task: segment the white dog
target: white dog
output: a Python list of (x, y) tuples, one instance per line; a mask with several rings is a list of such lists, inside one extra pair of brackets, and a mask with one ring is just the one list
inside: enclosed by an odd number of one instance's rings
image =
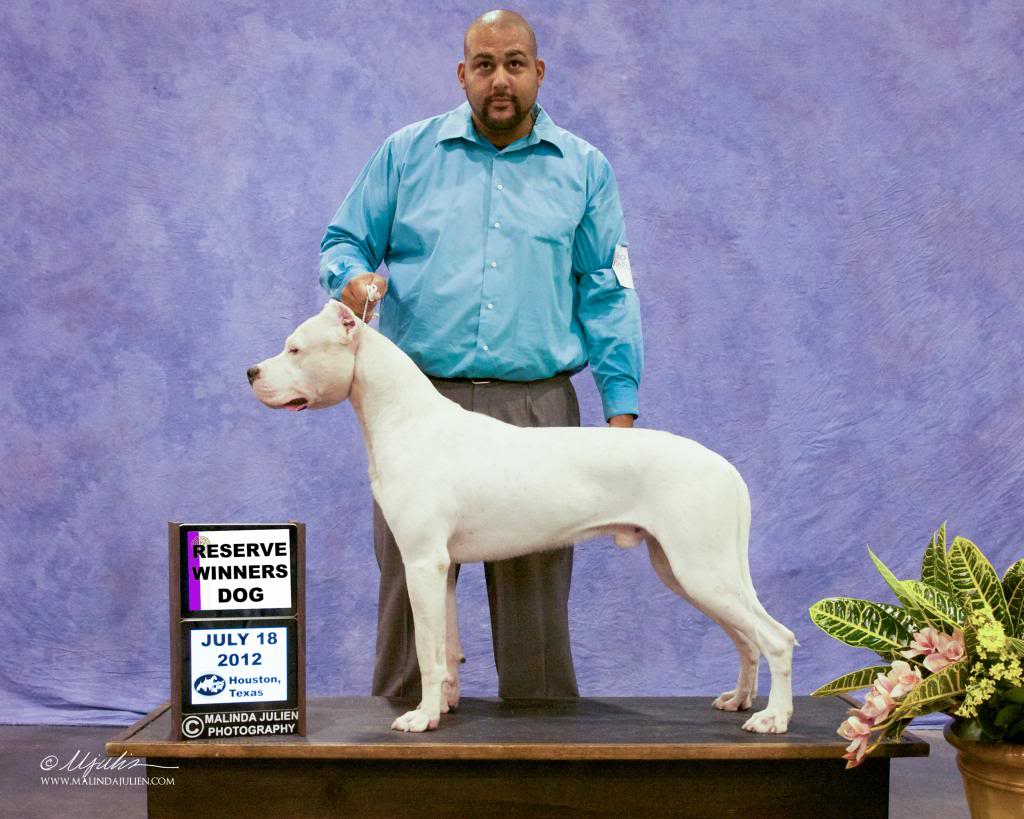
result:
[(748, 567), (749, 495), (740, 474), (726, 460), (693, 441), (653, 430), (596, 428), (520, 428), (465, 410), (442, 396), (404, 353), (338, 301), (330, 301), (319, 314), (301, 324), (288, 338), (282, 352), (247, 371), (257, 398), (270, 408), (319, 409), (350, 399), (364, 431), (373, 494), (394, 534), (403, 559), (414, 620), (415, 642), (422, 679), (422, 702), (392, 723), (394, 729), (419, 732), (437, 727), (441, 714), (458, 705), (460, 648), (455, 613), (453, 564), (509, 558), (610, 533), (619, 548), (646, 542), (651, 560), (661, 581), (721, 625), (739, 649), (740, 667), (736, 687), (715, 699), (714, 707), (729, 711), (749, 709), (756, 694), (759, 654), (767, 656), (772, 682), (767, 708), (751, 716), (743, 728), (760, 733), (785, 733), (792, 710), (791, 665), (795, 636), (766, 612), (755, 594)]

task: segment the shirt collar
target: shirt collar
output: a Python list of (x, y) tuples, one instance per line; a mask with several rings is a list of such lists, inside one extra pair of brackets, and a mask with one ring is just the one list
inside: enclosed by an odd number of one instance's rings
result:
[[(472, 121), (471, 109), (468, 101), (446, 114), (439, 129), (436, 144), (453, 139), (461, 139), (492, 147), (489, 142), (478, 135)], [(540, 105), (535, 103), (533, 110), (535, 119), (534, 126), (530, 134), (512, 145), (522, 148), (544, 141), (556, 148), (564, 156), (562, 133)]]

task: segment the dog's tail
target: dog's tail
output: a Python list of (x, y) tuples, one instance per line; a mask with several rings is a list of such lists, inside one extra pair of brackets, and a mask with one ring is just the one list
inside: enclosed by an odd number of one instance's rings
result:
[[(737, 535), (739, 543), (740, 569), (743, 580), (747, 587), (752, 603), (762, 613), (772, 619), (761, 603), (756, 593), (750, 572), (749, 557), (749, 542), (752, 516), (749, 491), (742, 477), (738, 471), (734, 470), (736, 479), (738, 517), (737, 530)], [(799, 643), (794, 637), (794, 646), (799, 647)]]
[(738, 470), (733, 469), (735, 487), (737, 495), (737, 533), (738, 555), (741, 575), (750, 595), (750, 599), (756, 605), (760, 605), (758, 600), (750, 572), (749, 561), (749, 540), (751, 525), (751, 502), (748, 488)]

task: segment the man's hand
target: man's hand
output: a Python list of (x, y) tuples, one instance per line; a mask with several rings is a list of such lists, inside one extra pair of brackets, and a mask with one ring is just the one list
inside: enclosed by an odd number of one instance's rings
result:
[(625, 428), (633, 428), (636, 416), (630, 414), (613, 416), (607, 420), (610, 427)]
[[(377, 274), (366, 274), (354, 278), (343, 288), (341, 295), (341, 301), (362, 319), (364, 315), (367, 322), (371, 319), (375, 308), (387, 291), (387, 279)], [(377, 295), (375, 301), (367, 305), (367, 286), (374, 283), (377, 287)]]

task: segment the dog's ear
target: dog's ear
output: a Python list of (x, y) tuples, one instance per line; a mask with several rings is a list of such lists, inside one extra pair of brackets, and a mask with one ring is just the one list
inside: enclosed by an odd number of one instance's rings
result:
[(348, 344), (356, 337), (358, 324), (354, 312), (340, 301), (331, 299), (328, 303), (324, 310), (329, 311), (332, 317), (340, 326), (342, 343)]

